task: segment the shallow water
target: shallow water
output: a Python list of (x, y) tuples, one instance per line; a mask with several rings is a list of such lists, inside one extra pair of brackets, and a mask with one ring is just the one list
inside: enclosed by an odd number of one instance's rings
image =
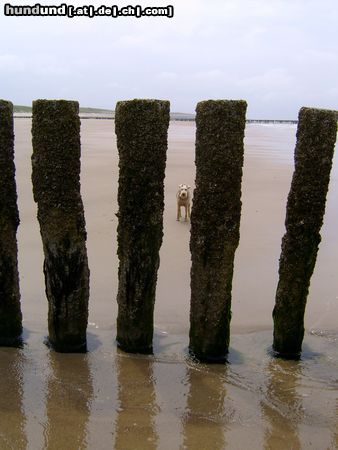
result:
[(88, 330), (88, 354), (57, 354), (42, 344), (47, 332), (47, 303), (45, 298), (42, 271), (42, 249), (30, 184), (30, 120), (20, 118), (16, 123), (16, 164), (21, 224), (18, 232), (20, 273), (25, 345), (22, 349), (0, 348), (0, 449), (7, 449), (169, 449), (302, 449), (338, 449), (338, 329), (336, 325), (338, 290), (336, 272), (338, 252), (336, 201), (338, 197), (336, 160), (333, 169), (320, 250), (308, 301), (305, 336), (302, 357), (299, 361), (285, 361), (271, 357), (272, 329), (271, 311), (273, 306), (287, 195), (292, 174), (296, 127), (249, 125), (246, 131), (246, 152), (243, 176), (243, 208), (240, 245), (236, 254), (234, 284), (231, 346), (228, 365), (208, 365), (195, 362), (187, 356), (188, 335), (190, 255), (188, 251), (189, 225), (175, 220), (175, 191), (178, 183), (194, 183), (194, 125), (190, 123), (171, 123), (166, 181), (166, 205), (155, 318), (154, 356), (129, 355), (116, 349), (115, 342), (117, 260), (115, 236), (116, 224), (117, 158), (112, 121), (85, 120), (82, 126), (82, 186), (88, 233), (88, 250), (91, 273), (90, 316)]
[(117, 350), (112, 342), (112, 330), (102, 330), (94, 339), (89, 338), (89, 350), (88, 354), (70, 355), (51, 352), (41, 344), (42, 335), (30, 336), (23, 350), (0, 348), (1, 375), (0, 417), (1, 421), (0, 448), (28, 449), (72, 449), (79, 448), (111, 449), (188, 449), (259, 448), (275, 449), (296, 448), (335, 449), (338, 443), (337, 405), (338, 371), (337, 336), (306, 336), (303, 357), (300, 361), (283, 361), (269, 356), (271, 333), (266, 331), (232, 336), (232, 343), (228, 365), (209, 365), (196, 363), (186, 356), (185, 337), (179, 335), (155, 336), (155, 356), (128, 355)]

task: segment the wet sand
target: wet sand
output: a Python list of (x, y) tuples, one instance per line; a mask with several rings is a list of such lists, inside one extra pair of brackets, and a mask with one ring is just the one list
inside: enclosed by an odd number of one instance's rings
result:
[(338, 448), (338, 330), (338, 278), (336, 274), (338, 263), (338, 162), (335, 158), (316, 268), (312, 280), (306, 315), (306, 332), (302, 360), (295, 362), (272, 359), (269, 352), (272, 341), (272, 311), (277, 280), (281, 238), (284, 232), (285, 207), (292, 174), (296, 127), (291, 125), (248, 125), (246, 129), (242, 203), (241, 238), (235, 261), (231, 347), (228, 365), (215, 366), (195, 363), (187, 357), (189, 318), (190, 283), (189, 224), (176, 221), (175, 193), (179, 183), (194, 185), (194, 122), (172, 122), (170, 126), (165, 189), (164, 240), (162, 245), (155, 314), (154, 356), (128, 355), (117, 350), (115, 344), (117, 273), (118, 266), (116, 250), (118, 158), (112, 120), (83, 120), (81, 132), (82, 144), (82, 188), (88, 236), (87, 246), (91, 276), (90, 312), (88, 332), (89, 352), (83, 355), (56, 354), (42, 344), (47, 332), (47, 303), (44, 292), (42, 247), (31, 188), (31, 119), (15, 119), (17, 181), (21, 224), (18, 231), (20, 280), (26, 344), (22, 350), (0, 348), (0, 449), (7, 449), (168, 449), (233, 449)]

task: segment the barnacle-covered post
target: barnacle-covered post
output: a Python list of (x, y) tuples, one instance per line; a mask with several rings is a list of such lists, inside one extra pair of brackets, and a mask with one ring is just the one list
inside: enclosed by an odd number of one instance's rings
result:
[(32, 176), (34, 198), (38, 206), (38, 217), (44, 252), (44, 268), (46, 292), (49, 306), (48, 315), (49, 342), (56, 351), (71, 352), (86, 350), (86, 334), (88, 315), (89, 279), (84, 212), (80, 191), (80, 124), (78, 102), (61, 100), (38, 100), (33, 102), (33, 111), (32, 134), (33, 139)]
[(10, 346), (20, 344), (20, 339), (22, 332), (22, 316), (20, 302), (19, 280), (17, 254), (17, 243), (16, 234), (19, 223), (19, 214), (17, 204), (17, 195), (15, 178), (14, 147), (13, 106), (10, 101), (0, 100), (0, 345)]
[(118, 220), (118, 233), (119, 281), (117, 298), (118, 306), (117, 329), (117, 343), (121, 349), (129, 352), (152, 353), (153, 326), (153, 316), (159, 259), (159, 251), (162, 243), (163, 231), (164, 185), (167, 144), (167, 132), (169, 124), (169, 101), (134, 99), (136, 100), (117, 102), (115, 114), (115, 128), (119, 155)]
[(274, 329), (273, 348), (278, 355), (286, 357), (298, 357), (301, 351), (304, 334), (304, 316), (310, 281), (315, 265), (319, 243), (321, 239), (320, 230), (322, 225), (333, 157), (337, 131), (337, 119), (336, 112), (332, 111), (309, 108), (300, 108), (295, 153), (295, 168), (287, 203), (285, 227), (286, 232), (282, 240), (282, 248), (279, 266), (279, 281), (276, 293), (276, 303), (273, 311)]
[(230, 334), (231, 302), (234, 255), (239, 242), (239, 232), (241, 212), (241, 186), (244, 149), (243, 143), (245, 126), (245, 118), (247, 105), (245, 101), (217, 100), (199, 102), (196, 111), (196, 184), (191, 219), (191, 233), (190, 246), (192, 262), (191, 273), (190, 341), (189, 348), (191, 353), (200, 360), (220, 362), (225, 360), (228, 352)]

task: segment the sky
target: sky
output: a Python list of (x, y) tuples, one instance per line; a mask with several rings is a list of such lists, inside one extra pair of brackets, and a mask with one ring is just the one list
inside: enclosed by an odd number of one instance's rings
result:
[(0, 97), (20, 105), (29, 105), (37, 98), (78, 100), (83, 107), (97, 107), (114, 109), (117, 101), (138, 98), (153, 98), (170, 100), (172, 112), (194, 113), (197, 102), (209, 99), (245, 99), (248, 103), (247, 118), (296, 119), (300, 108), (304, 106), (333, 109), (338, 109), (338, 0), (135, 0), (115, 1), (107, 0), (39, 0), (40, 5), (59, 5), (63, 3), (75, 6), (92, 5), (96, 8), (101, 5), (122, 7), (130, 5), (174, 7), (174, 17), (94, 17), (9, 17), (4, 15), (4, 2), (13, 5), (35, 5), (38, 0), (0, 0)]

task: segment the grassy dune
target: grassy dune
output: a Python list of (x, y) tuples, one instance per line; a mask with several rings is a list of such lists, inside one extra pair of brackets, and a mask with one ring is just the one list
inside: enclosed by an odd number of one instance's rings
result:
[[(114, 115), (115, 111), (114, 110), (98, 108), (86, 107), (80, 107), (80, 114), (81, 114)], [(172, 120), (194, 120), (194, 114), (175, 112), (171, 112), (170, 116)], [(21, 113), (32, 114), (32, 106), (14, 105), (14, 113)]]
[[(107, 114), (111, 114), (115, 112), (113, 110), (97, 108), (84, 107), (80, 107), (80, 113), (94, 113), (98, 114), (102, 113)], [(14, 105), (14, 113), (31, 113), (32, 111), (32, 107), (30, 106), (16, 105)]]

